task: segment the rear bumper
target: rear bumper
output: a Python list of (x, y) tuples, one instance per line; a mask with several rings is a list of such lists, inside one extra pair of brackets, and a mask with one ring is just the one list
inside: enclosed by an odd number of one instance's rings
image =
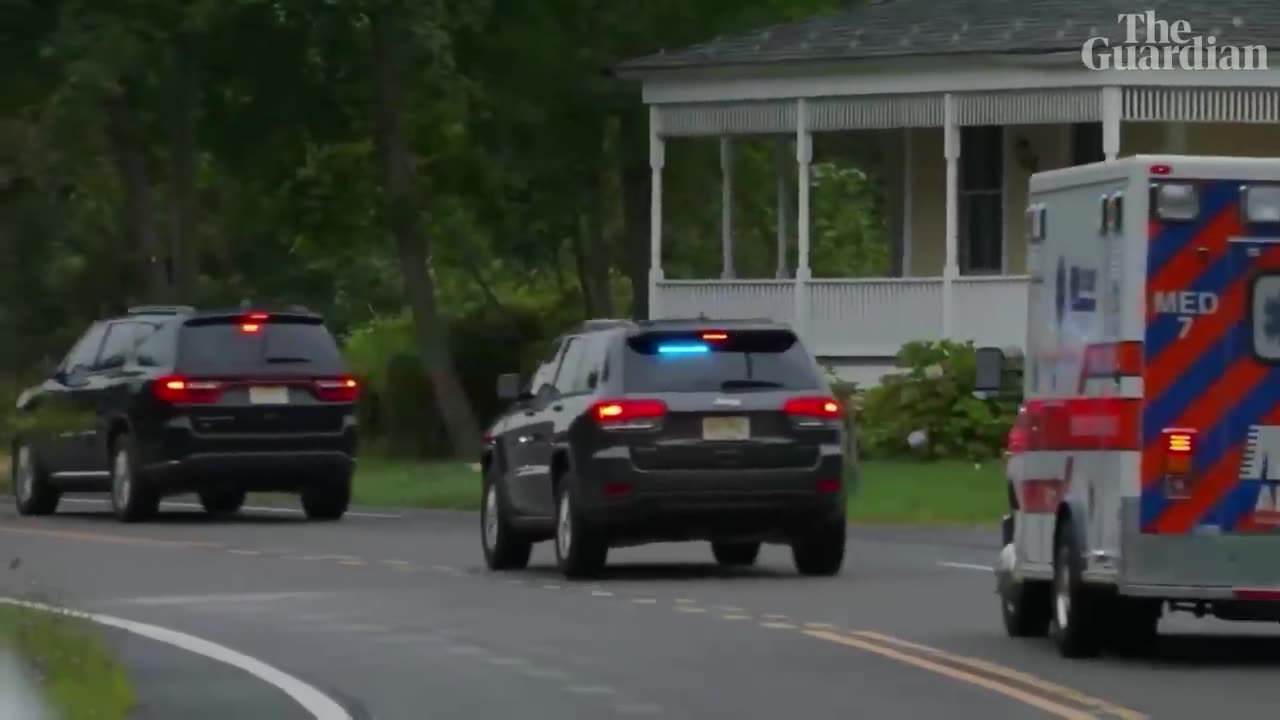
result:
[[(580, 507), (589, 522), (615, 536), (662, 540), (706, 539), (731, 536), (753, 536), (766, 537), (798, 534), (826, 522), (843, 522), (848, 495), (842, 455), (824, 455), (815, 467), (795, 469), (671, 470), (649, 471), (636, 469), (627, 455), (608, 454), (592, 460), (579, 478), (581, 485)], [(819, 481), (839, 480), (839, 490), (819, 490)]]
[(350, 419), (340, 432), (328, 433), (228, 436), (201, 435), (192, 431), (188, 423), (177, 421), (165, 426), (152, 445), (144, 450), (142, 472), (161, 492), (172, 493), (217, 489), (230, 489), (263, 492), (292, 492), (311, 486), (328, 484), (349, 478), (354, 471), (356, 461), (357, 439), (354, 419)]

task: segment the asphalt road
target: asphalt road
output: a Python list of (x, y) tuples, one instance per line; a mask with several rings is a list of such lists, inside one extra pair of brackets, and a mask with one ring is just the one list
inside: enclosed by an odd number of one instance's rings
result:
[[(483, 570), (475, 515), (449, 512), (355, 513), (338, 525), (308, 524), (291, 512), (246, 512), (242, 518), (216, 522), (180, 508), (147, 525), (119, 526), (95, 503), (68, 503), (57, 517), (22, 519), (0, 504), (0, 595), (37, 592), (51, 602), (172, 628), (226, 645), (303, 679), (344, 704), (355, 718), (395, 719), (625, 717), (720, 719), (829, 718), (1200, 718), (1216, 712), (1269, 717), (1276, 707), (1275, 674), (1280, 665), (1280, 632), (1267, 627), (1177, 617), (1164, 620), (1161, 644), (1145, 657), (1072, 662), (1058, 658), (1046, 640), (1010, 640), (1001, 630), (989, 567), (996, 551), (993, 532), (853, 529), (845, 572), (835, 579), (806, 579), (795, 575), (785, 548), (767, 548), (758, 569), (730, 572), (717, 569), (705, 544), (664, 545), (614, 551), (609, 575), (595, 583), (566, 583), (552, 569), (550, 547), (541, 545), (528, 572), (493, 574)], [(185, 717), (306, 718), (284, 694), (239, 671), (142, 638), (128, 637), (119, 646), (142, 686), (140, 718), (165, 717), (186, 705)]]

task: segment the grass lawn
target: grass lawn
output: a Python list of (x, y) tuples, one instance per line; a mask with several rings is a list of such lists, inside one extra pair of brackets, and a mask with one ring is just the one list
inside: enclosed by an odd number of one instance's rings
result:
[[(1005, 511), (1007, 502), (1002, 463), (992, 462), (978, 466), (964, 462), (915, 463), (874, 461), (862, 463), (859, 470), (860, 482), (858, 490), (850, 500), (849, 517), (853, 522), (946, 525), (975, 525), (996, 523)], [(355, 503), (363, 505), (464, 509), (479, 509), (481, 486), (479, 472), (467, 463), (400, 462), (362, 457), (354, 487)]]
[(125, 720), (135, 700), (126, 672), (115, 662), (97, 627), (84, 620), (0, 603), (0, 643), (15, 648), (19, 657), (30, 664), (42, 679), (42, 690), (60, 719), (93, 718), (99, 720)]

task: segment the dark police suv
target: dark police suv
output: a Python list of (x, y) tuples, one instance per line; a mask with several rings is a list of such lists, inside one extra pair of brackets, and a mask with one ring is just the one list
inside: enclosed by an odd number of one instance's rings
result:
[(796, 568), (805, 575), (834, 575), (842, 566), (845, 543), (845, 451), (847, 434), (843, 413), (812, 357), (788, 327), (765, 321), (713, 321), (702, 319), (649, 321), (601, 320), (587, 322), (578, 332), (559, 338), (527, 384), (512, 374), (498, 378), (498, 393), (515, 404), (488, 430), (483, 458), (482, 544), (487, 565), (494, 570), (526, 567), (532, 543), (553, 538), (559, 568), (568, 578), (597, 576), (605, 565), (609, 548), (653, 542), (707, 540), (719, 564), (744, 566), (755, 562), (762, 542), (790, 543)]
[(349, 502), (357, 443), (354, 405), (358, 390), (356, 381), (346, 374), (338, 346), (319, 316), (303, 308), (200, 311), (188, 306), (132, 308), (126, 316), (93, 323), (45, 382), (24, 392), (19, 398), (17, 429), (12, 449), (12, 476), (18, 511), (25, 515), (53, 514), (66, 491), (109, 491), (115, 516), (128, 523), (153, 516), (163, 496), (195, 492), (208, 513), (220, 515), (238, 512), (248, 492), (299, 492), (306, 515), (316, 520), (336, 520), (345, 515)]

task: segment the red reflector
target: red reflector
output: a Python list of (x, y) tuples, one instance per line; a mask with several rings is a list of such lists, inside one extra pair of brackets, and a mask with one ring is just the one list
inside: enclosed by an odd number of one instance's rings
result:
[(222, 386), (220, 382), (203, 380), (191, 380), (177, 376), (168, 376), (155, 379), (152, 384), (153, 394), (160, 400), (167, 403), (184, 404), (205, 404), (217, 402), (222, 393)]
[(1150, 166), (1149, 170), (1152, 175), (1160, 175), (1162, 176), (1171, 174), (1172, 168), (1168, 165), (1160, 164), (1156, 165)]
[(665, 403), (655, 400), (610, 399), (600, 401), (594, 404), (590, 410), (591, 416), (599, 423), (611, 423), (626, 422), (636, 420), (651, 420), (665, 416), (667, 409)]
[(1235, 597), (1240, 600), (1253, 601), (1280, 601), (1280, 589), (1238, 589), (1234, 591)]
[(827, 494), (831, 494), (839, 492), (841, 484), (839, 479), (823, 478), (816, 482), (815, 488), (818, 493)]
[(701, 339), (705, 341), (722, 341), (727, 340), (728, 337), (727, 333), (716, 331), (708, 331), (701, 334)]
[(359, 390), (358, 383), (355, 379), (347, 377), (340, 378), (321, 378), (313, 381), (314, 393), (319, 400), (327, 402), (353, 402), (357, 399)]
[(630, 492), (631, 488), (629, 484), (622, 482), (609, 482), (604, 487), (604, 492), (607, 497), (617, 497), (626, 495)]
[(784, 404), (783, 412), (789, 416), (811, 417), (827, 419), (837, 419), (841, 417), (841, 408), (839, 403), (830, 397), (800, 397), (788, 399)]

